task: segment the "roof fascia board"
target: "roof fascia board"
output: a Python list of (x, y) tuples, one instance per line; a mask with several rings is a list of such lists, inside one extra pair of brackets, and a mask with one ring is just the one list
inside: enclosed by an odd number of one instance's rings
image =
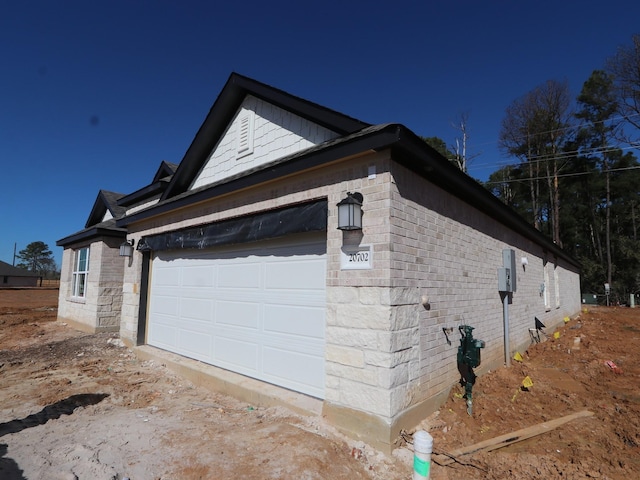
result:
[(126, 229), (116, 228), (108, 228), (98, 227), (81, 231), (64, 238), (56, 241), (56, 246), (62, 247), (66, 247), (72, 244), (100, 237), (126, 238), (127, 233)]
[(97, 223), (101, 222), (108, 208), (107, 203), (104, 197), (102, 190), (100, 190), (97, 196), (91, 211), (89, 215), (85, 224), (85, 229)]
[(167, 186), (169, 182), (168, 180), (160, 180), (153, 183), (121, 198), (117, 201), (117, 205), (125, 207), (130, 206), (136, 203), (146, 199), (154, 195), (162, 192)]
[(284, 91), (238, 74), (231, 74), (234, 76), (235, 84), (245, 92), (241, 96), (240, 103), (248, 93), (249, 94), (296, 114), (297, 115), (320, 125), (341, 135), (346, 135), (367, 127), (371, 124), (358, 120), (323, 106), (288, 93)]

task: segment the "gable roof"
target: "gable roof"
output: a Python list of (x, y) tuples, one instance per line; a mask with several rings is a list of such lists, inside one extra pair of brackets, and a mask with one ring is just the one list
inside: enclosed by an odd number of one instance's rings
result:
[(151, 183), (154, 183), (165, 180), (169, 181), (174, 174), (178, 167), (178, 164), (173, 163), (163, 160), (154, 177)]
[(104, 190), (100, 190), (94, 203), (93, 207), (85, 225), (85, 228), (95, 225), (103, 221), (107, 209), (114, 218), (118, 218), (122, 216), (126, 213), (126, 209), (118, 206), (117, 201), (124, 195)]
[(371, 125), (278, 89), (236, 73), (232, 73), (217, 98), (179, 165), (169, 185), (162, 196), (162, 200), (184, 193), (188, 188), (204, 164), (246, 96), (249, 94), (333, 131), (342, 136), (351, 134)]
[(118, 201), (118, 205), (124, 207), (129, 207), (146, 200), (165, 191), (170, 183), (173, 176), (179, 165), (165, 161), (162, 161), (160, 166), (156, 172), (152, 181), (150, 184), (136, 191), (121, 197)]
[[(155, 195), (159, 195), (168, 185), (178, 165), (166, 161), (162, 161), (154, 176), (151, 184), (137, 191), (127, 195), (103, 190), (99, 192), (84, 229), (74, 233), (57, 241), (56, 246), (65, 247), (80, 242), (90, 240), (97, 237), (103, 237), (126, 238), (127, 230), (116, 225), (116, 220), (125, 216), (127, 207), (143, 201)], [(112, 218), (103, 220), (107, 210), (111, 213)]]
[(39, 277), (39, 275), (24, 269), (15, 267), (5, 262), (0, 261), (0, 276), (25, 277)]

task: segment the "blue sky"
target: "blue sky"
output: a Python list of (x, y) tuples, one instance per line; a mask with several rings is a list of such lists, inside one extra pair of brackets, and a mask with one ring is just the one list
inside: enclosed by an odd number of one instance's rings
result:
[(458, 133), (450, 124), (464, 112), (468, 112), (469, 155), (476, 155), (469, 169), (471, 176), (484, 180), (492, 171), (513, 160), (502, 157), (496, 145), (505, 108), (514, 100), (549, 79), (567, 80), (575, 97), (589, 74), (639, 31), (640, 2), (612, 0), (605, 3), (593, 1), (349, 1), (300, 2), (274, 0), (270, 2), (153, 1), (5, 1), (0, 16), (0, 158), (2, 169), (0, 193), (0, 260), (12, 263), (15, 243), (18, 251), (34, 240), (48, 243), (59, 265), (62, 251), (54, 242), (83, 228), (100, 188), (127, 194), (149, 183), (162, 160), (178, 163), (232, 70), (370, 123), (401, 122), (419, 135), (440, 137), (452, 145)]

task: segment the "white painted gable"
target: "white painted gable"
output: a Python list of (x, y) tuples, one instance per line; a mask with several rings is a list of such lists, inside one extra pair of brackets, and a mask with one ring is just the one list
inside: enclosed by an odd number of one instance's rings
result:
[(247, 96), (205, 164), (190, 187), (192, 189), (216, 182), (278, 159), (337, 137), (339, 134), (250, 95)]

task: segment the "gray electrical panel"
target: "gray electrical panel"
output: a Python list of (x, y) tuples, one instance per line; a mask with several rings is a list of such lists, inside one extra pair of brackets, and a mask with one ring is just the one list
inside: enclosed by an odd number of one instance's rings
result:
[(498, 275), (498, 290), (502, 292), (512, 292), (512, 283), (510, 269), (502, 267), (497, 269)]
[(516, 292), (516, 275), (517, 273), (516, 268), (516, 264), (515, 251), (512, 249), (504, 249), (502, 253), (503, 255), (503, 267), (509, 270), (510, 284), (510, 289), (504, 290), (500, 291)]

